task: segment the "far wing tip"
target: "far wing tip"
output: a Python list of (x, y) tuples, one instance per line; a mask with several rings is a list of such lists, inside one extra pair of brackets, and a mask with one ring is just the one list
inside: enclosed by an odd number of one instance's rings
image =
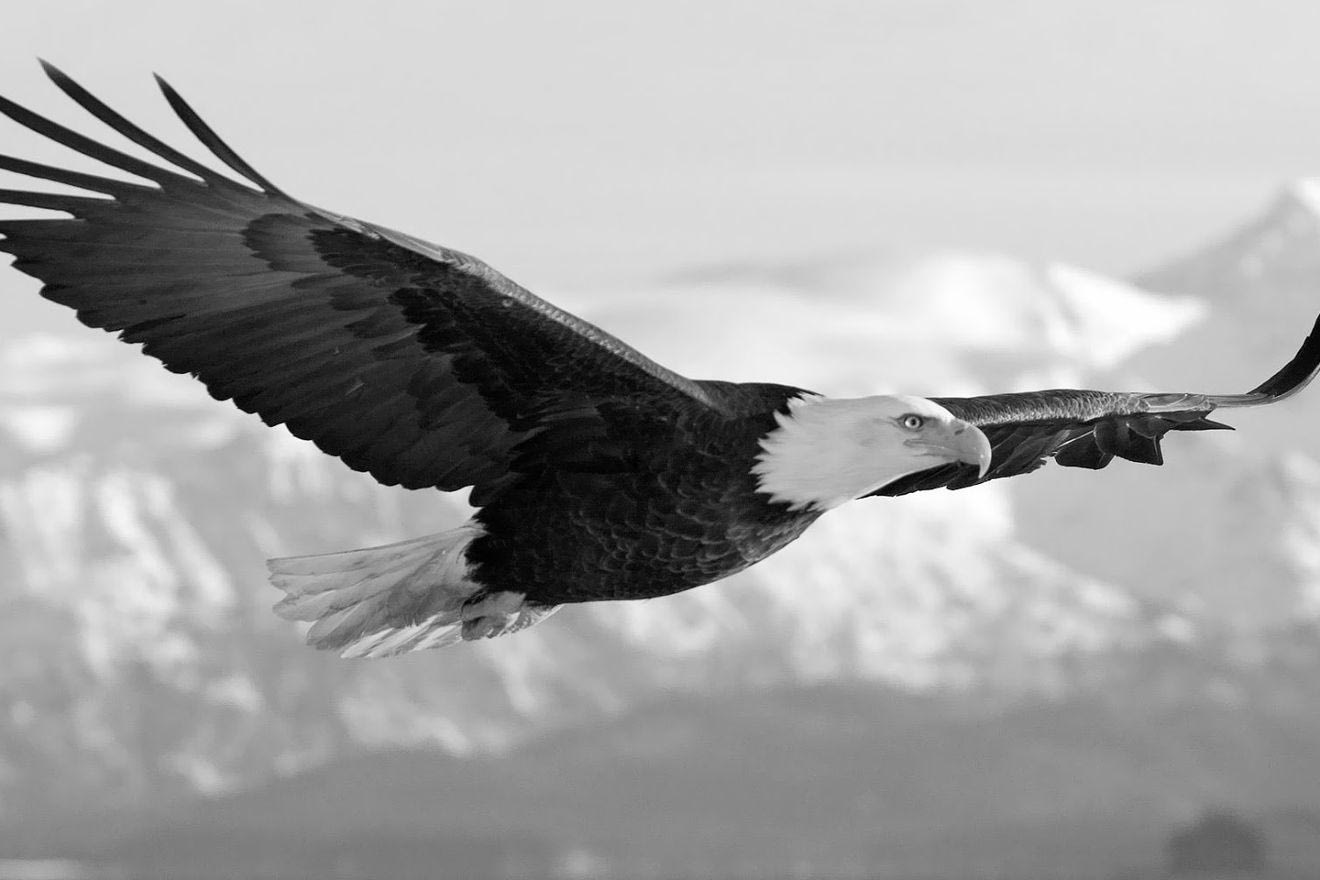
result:
[(1291, 360), (1281, 369), (1254, 389), (1248, 394), (1261, 394), (1273, 401), (1288, 397), (1306, 387), (1320, 370), (1320, 316), (1317, 316), (1309, 334)]

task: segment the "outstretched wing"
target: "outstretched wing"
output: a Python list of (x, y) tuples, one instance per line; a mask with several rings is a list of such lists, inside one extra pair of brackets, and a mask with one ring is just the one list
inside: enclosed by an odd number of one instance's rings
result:
[(127, 155), (0, 98), (0, 112), (37, 133), (144, 181), (128, 183), (0, 155), (0, 169), (89, 191), (96, 197), (0, 189), (0, 202), (65, 212), (73, 219), (0, 220), (0, 249), (15, 255), (14, 266), (44, 282), (43, 296), (77, 310), (80, 320), (137, 343), (172, 370), (196, 375), (213, 394), (296, 434), (386, 484), (452, 490), (475, 484), (473, 503), (480, 504), (507, 483), (522, 441), (554, 430), (558, 440), (535, 444), (542, 462), (558, 450), (585, 449), (602, 431), (592, 403), (601, 396), (642, 395), (711, 404), (702, 386), (663, 368), (607, 333), (550, 305), (470, 256), (302, 203), (275, 187), (232, 151), (166, 82), (157, 79), (170, 105), (195, 136), (246, 184), (218, 173), (141, 130), (59, 71), (44, 65), (55, 85), (93, 116), (163, 162), (159, 165)]
[(962, 398), (933, 398), (938, 404), (984, 431), (994, 451), (989, 470), (979, 479), (976, 468), (965, 464), (947, 465), (910, 475), (874, 493), (893, 496), (937, 487), (963, 488), (988, 480), (1031, 472), (1052, 458), (1062, 466), (1101, 469), (1117, 457), (1140, 463), (1162, 465), (1161, 439), (1170, 431), (1194, 431), (1232, 428), (1207, 418), (1215, 409), (1266, 405), (1293, 395), (1313, 379), (1320, 366), (1320, 318), (1296, 355), (1277, 373), (1248, 393), (1227, 395), (1182, 393), (1164, 394), (1109, 392), (1082, 390), (1053, 390)]

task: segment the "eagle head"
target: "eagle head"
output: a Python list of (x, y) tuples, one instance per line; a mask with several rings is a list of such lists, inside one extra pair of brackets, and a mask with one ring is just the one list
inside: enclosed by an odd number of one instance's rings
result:
[(786, 411), (776, 414), (777, 426), (762, 438), (754, 469), (758, 491), (795, 509), (825, 510), (871, 493), (904, 476), (949, 463), (960, 462), (975, 465), (983, 476), (991, 461), (992, 450), (984, 432), (928, 399), (910, 396), (889, 395), (847, 399), (806, 396), (791, 400)]

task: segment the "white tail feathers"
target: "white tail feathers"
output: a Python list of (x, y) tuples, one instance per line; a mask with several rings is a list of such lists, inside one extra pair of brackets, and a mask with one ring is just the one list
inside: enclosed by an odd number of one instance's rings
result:
[[(273, 609), (285, 619), (316, 621), (307, 634), (308, 644), (320, 649), (338, 650), (345, 657), (381, 657), (453, 644), (461, 640), (502, 635), (530, 626), (549, 615), (554, 609), (523, 605), (521, 593), (493, 593), (468, 604), (483, 588), (469, 579), (465, 552), (471, 541), (482, 533), (480, 527), (471, 523), (451, 531), (379, 547), (322, 555), (269, 560), (272, 583), (287, 594)], [(491, 618), (490, 609), (498, 610), (500, 618)]]

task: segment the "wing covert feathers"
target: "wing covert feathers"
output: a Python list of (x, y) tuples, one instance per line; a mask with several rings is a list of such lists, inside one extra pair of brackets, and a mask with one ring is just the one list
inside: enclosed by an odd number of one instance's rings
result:
[(1247, 393), (1233, 394), (1106, 392), (1064, 389), (962, 398), (931, 398), (957, 416), (979, 427), (991, 442), (994, 458), (985, 476), (978, 480), (975, 468), (964, 465), (947, 465), (905, 477), (875, 493), (892, 496), (941, 486), (958, 490), (987, 480), (1031, 472), (1052, 459), (1062, 466), (1095, 469), (1106, 467), (1114, 458), (1155, 465), (1163, 464), (1162, 439), (1170, 431), (1231, 430), (1229, 426), (1207, 417), (1216, 409), (1268, 405), (1292, 396), (1312, 381), (1320, 368), (1320, 317), (1296, 354), (1282, 369)]

